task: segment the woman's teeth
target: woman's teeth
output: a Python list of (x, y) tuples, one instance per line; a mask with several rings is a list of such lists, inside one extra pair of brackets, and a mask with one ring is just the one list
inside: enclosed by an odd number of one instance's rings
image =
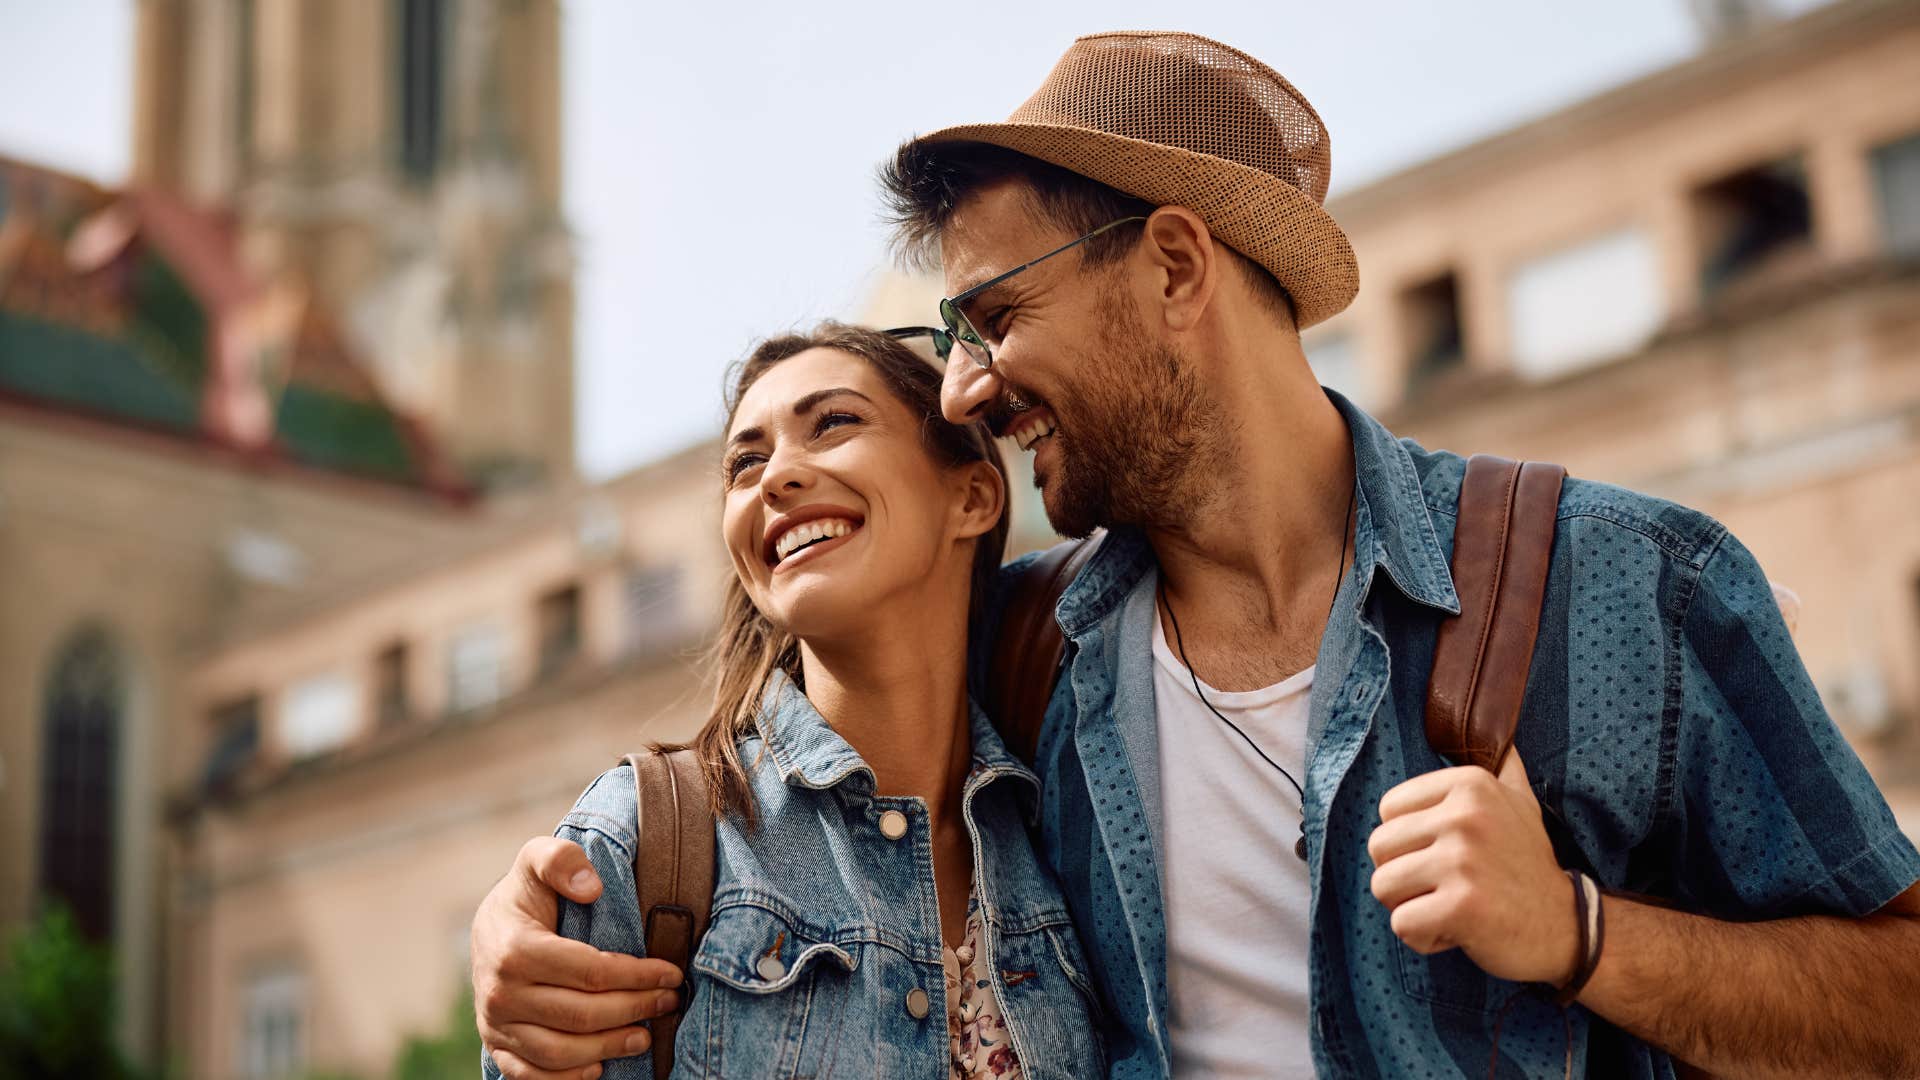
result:
[(857, 527), (852, 521), (841, 519), (816, 519), (793, 527), (780, 536), (775, 544), (776, 562), (782, 561), (796, 550), (814, 542), (846, 535)]
[(1056, 426), (1050, 416), (1042, 416), (1031, 419), (1011, 430), (1009, 434), (1023, 451), (1030, 450), (1041, 439), (1054, 433)]

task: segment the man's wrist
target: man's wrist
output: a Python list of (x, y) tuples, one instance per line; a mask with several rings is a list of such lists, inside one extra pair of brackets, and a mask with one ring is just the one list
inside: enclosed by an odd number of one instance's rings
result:
[(1576, 944), (1574, 964), (1566, 980), (1558, 984), (1555, 1001), (1563, 1007), (1577, 1000), (1598, 967), (1604, 940), (1603, 894), (1597, 883), (1585, 873), (1568, 869), (1565, 873), (1575, 900), (1572, 906), (1576, 929), (1575, 936)]

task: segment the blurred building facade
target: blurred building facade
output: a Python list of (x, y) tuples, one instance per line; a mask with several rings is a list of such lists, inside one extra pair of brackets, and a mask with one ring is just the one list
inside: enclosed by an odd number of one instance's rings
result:
[[(630, 749), (691, 733), (706, 709), (696, 662), (729, 570), (718, 545), (717, 448), (703, 445), (592, 488), (571, 482), (570, 280), (558, 198), (557, 4), (551, 0), (142, 0), (136, 182), (113, 192), (18, 163), (0, 164), (0, 644), (0, 924), (16, 924), (42, 892), (68, 897), (121, 952), (129, 1043), (214, 1080), (291, 1076), (310, 1066), (379, 1076), (406, 1033), (435, 1029), (465, 982), (465, 935), (473, 907), (527, 837), (548, 831), (588, 780)], [(1920, 5), (1845, 0), (1789, 22), (1748, 26), (1685, 63), (1343, 196), (1332, 206), (1359, 250), (1364, 288), (1353, 308), (1305, 338), (1321, 378), (1428, 445), (1534, 457), (1700, 507), (1725, 520), (1804, 601), (1798, 640), (1824, 695), (1913, 833), (1920, 827), (1920, 90)], [(876, 326), (927, 322), (938, 282), (889, 279), (863, 316)], [(1047, 541), (1037, 497), (1018, 481), (1016, 547)]]
[(1354, 396), (1399, 433), (1432, 446), (1559, 461), (1575, 475), (1612, 482), (1700, 508), (1723, 521), (1802, 602), (1796, 640), (1831, 712), (1882, 785), (1908, 833), (1920, 836), (1920, 424), (1920, 5), (1890, 0), (1849, 0), (1786, 22), (1739, 19), (1720, 42), (1692, 60), (1339, 197), (1329, 207), (1354, 239), (1364, 283), (1356, 304), (1303, 339), (1323, 382)]

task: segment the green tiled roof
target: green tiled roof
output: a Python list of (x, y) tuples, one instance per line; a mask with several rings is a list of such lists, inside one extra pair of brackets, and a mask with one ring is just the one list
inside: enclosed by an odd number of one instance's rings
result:
[(396, 416), (381, 404), (355, 400), (296, 383), (288, 386), (280, 401), (276, 421), (276, 437), (288, 455), (312, 466), (402, 481), (417, 479), (410, 448)]
[(0, 389), (94, 413), (109, 415), (188, 432), (199, 428), (197, 387), (190, 387), (154, 363), (147, 351), (128, 339), (104, 336), (74, 327), (48, 322), (15, 312), (0, 309)]

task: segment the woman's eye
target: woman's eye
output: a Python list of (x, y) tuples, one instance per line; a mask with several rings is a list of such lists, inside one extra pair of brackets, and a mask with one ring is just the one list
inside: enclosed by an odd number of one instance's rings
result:
[(862, 422), (861, 418), (853, 414), (844, 412), (829, 412), (824, 414), (816, 421), (815, 434), (820, 434), (830, 429), (850, 424), (858, 424)]
[(764, 459), (759, 454), (741, 454), (730, 460), (726, 468), (726, 476), (729, 483), (737, 483), (743, 475), (751, 468), (761, 463)]

